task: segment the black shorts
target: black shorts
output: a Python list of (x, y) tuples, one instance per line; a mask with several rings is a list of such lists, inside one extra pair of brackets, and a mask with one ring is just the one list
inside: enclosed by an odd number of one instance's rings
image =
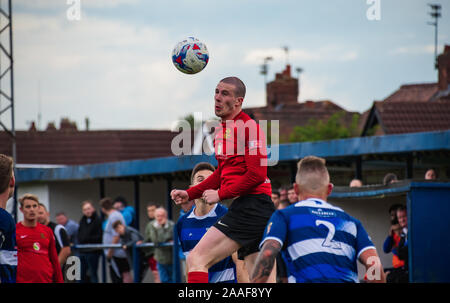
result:
[(269, 196), (264, 194), (260, 194), (256, 195), (248, 195), (242, 196), (234, 200), (229, 208), (228, 212), (213, 225), (227, 236), (241, 245), (241, 247), (238, 251), (238, 258), (242, 260), (247, 256), (251, 254), (259, 251), (259, 245), (262, 239), (266, 225), (275, 209), (274, 204)]
[(118, 270), (121, 275), (125, 272), (129, 272), (130, 270), (130, 266), (127, 258), (125, 258), (113, 257), (114, 260)]

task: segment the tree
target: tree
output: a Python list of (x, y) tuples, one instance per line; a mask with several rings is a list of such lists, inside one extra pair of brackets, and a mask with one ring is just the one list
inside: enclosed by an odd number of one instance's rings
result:
[(323, 120), (311, 119), (303, 126), (296, 126), (290, 134), (289, 137), (289, 142), (306, 142), (326, 140), (339, 139), (348, 138), (358, 136), (358, 125), (359, 115), (353, 114), (351, 123), (348, 127), (343, 121), (343, 117), (346, 113), (342, 111), (333, 114), (328, 120), (324, 121)]

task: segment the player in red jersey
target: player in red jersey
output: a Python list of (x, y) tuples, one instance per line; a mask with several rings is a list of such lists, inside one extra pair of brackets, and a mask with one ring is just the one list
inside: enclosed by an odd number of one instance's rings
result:
[[(270, 181), (267, 177), (267, 151), (264, 135), (257, 123), (241, 110), (245, 95), (245, 84), (237, 77), (228, 77), (219, 82), (215, 90), (215, 114), (221, 118), (221, 126), (216, 129), (214, 144), (218, 167), (213, 174), (201, 183), (186, 190), (173, 189), (171, 196), (176, 204), (186, 203), (191, 200), (202, 198), (208, 203), (216, 203), (228, 199), (234, 199), (227, 214), (211, 227), (187, 257), (188, 282), (208, 283), (208, 269), (217, 262), (237, 251), (239, 259), (243, 259), (250, 276), (258, 251), (258, 246), (262, 238), (267, 223), (275, 209), (271, 197), (271, 186)], [(271, 275), (269, 282), (275, 282), (275, 267)]]
[(16, 239), (18, 251), (17, 283), (64, 283), (61, 269), (56, 250), (55, 239), (52, 230), (48, 227), (37, 222), (37, 215), (39, 202), (37, 197), (31, 194), (27, 194), (19, 199), (20, 205), (20, 209), (24, 216), (24, 220), (16, 224)]

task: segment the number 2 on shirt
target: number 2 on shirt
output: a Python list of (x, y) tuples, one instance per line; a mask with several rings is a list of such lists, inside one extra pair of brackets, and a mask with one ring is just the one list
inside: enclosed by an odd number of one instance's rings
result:
[(322, 244), (323, 247), (327, 247), (335, 249), (341, 249), (341, 243), (333, 240), (333, 238), (335, 234), (335, 226), (330, 222), (322, 220), (315, 220), (316, 226), (323, 225), (328, 229), (328, 233), (325, 239)]

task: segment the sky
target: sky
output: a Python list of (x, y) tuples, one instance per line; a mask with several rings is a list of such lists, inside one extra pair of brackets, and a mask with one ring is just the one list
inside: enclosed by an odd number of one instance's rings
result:
[[(427, 24), (431, 19), (427, 3), (441, 3), (443, 16), (439, 20), (438, 53), (442, 52), (444, 44), (450, 44), (450, 3), (443, 0), (238, 0), (219, 1), (187, 0), (158, 1), (153, 0), (13, 0), (13, 8), (15, 123), (16, 129), (28, 129), (31, 121), (35, 121), (39, 129), (44, 130), (48, 122), (54, 122), (58, 127), (61, 118), (66, 117), (76, 122), (79, 129), (85, 129), (85, 117), (90, 119), (90, 129), (169, 129), (181, 118), (193, 112), (200, 112), (205, 120), (214, 117), (214, 89), (219, 80), (228, 76), (239, 76), (248, 87), (244, 107), (265, 106), (265, 83), (259, 69), (264, 57), (271, 56), (275, 59), (269, 62), (268, 82), (273, 80), (276, 72), (282, 72), (287, 62), (295, 69), (301, 66), (299, 101), (312, 100), (330, 100), (347, 110), (361, 113), (369, 109), (374, 101), (383, 99), (395, 91), (401, 84), (437, 82), (437, 72), (434, 68), (434, 27)], [(203, 71), (194, 75), (183, 74), (174, 67), (171, 60), (171, 53), (174, 46), (187, 36), (194, 36), (206, 44), (210, 55), (209, 63)], [(73, 20), (67, 12), (73, 13), (79, 3), (80, 20)], [(378, 20), (369, 20), (367, 11), (374, 12)], [(284, 45), (289, 47), (288, 57), (283, 50)], [(38, 124), (38, 111), (42, 118)], [(2, 115), (3, 121), (10, 122)], [(5, 0), (0, 1), (5, 8)]]

